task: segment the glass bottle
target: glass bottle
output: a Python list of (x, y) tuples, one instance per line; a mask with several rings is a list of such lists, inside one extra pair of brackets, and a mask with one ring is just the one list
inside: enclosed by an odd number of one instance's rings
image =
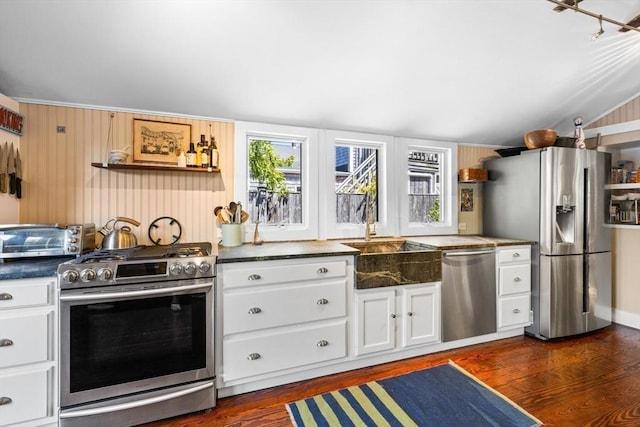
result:
[(189, 149), (186, 154), (186, 166), (189, 167), (196, 167), (196, 151), (194, 147), (194, 144), (195, 143), (191, 142), (189, 148)]

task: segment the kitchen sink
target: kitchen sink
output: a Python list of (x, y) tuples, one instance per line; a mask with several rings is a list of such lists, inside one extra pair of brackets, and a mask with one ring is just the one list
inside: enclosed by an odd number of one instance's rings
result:
[(441, 281), (441, 251), (429, 246), (406, 240), (373, 240), (371, 241), (347, 241), (342, 244), (358, 249), (360, 253), (356, 258), (356, 289), (363, 289)]

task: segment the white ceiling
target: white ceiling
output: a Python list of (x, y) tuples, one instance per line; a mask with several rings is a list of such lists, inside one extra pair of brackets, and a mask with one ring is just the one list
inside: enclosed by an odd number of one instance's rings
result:
[[(573, 116), (582, 115), (586, 124), (640, 94), (640, 32), (619, 33), (614, 25), (603, 23), (605, 34), (593, 42), (589, 36), (599, 29), (597, 19), (572, 11), (552, 12), (554, 4), (544, 0), (391, 0), (387, 1), (201, 0), (0, 0), (0, 92), (17, 100), (80, 105), (367, 132), (481, 144), (522, 145), (522, 134), (533, 129), (554, 128), (562, 135), (573, 135)], [(625, 23), (640, 12), (640, 0), (583, 0), (580, 7)]]

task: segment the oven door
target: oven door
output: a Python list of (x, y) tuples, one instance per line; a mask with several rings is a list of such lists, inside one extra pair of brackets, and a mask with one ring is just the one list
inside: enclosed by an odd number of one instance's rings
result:
[(212, 344), (213, 318), (212, 297), (213, 281), (209, 278), (99, 288), (60, 292), (60, 399), (62, 409), (69, 406), (213, 378), (214, 370)]

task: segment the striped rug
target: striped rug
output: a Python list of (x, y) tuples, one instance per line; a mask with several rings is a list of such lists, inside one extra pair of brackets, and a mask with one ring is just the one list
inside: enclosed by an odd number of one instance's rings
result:
[(298, 427), (349, 426), (378, 426), (417, 427), (432, 426), (436, 427), (453, 426), (457, 427), (466, 426), (508, 426), (521, 427), (542, 426), (541, 422), (452, 362), (424, 370), (343, 389), (290, 403), (286, 405), (293, 424)]

